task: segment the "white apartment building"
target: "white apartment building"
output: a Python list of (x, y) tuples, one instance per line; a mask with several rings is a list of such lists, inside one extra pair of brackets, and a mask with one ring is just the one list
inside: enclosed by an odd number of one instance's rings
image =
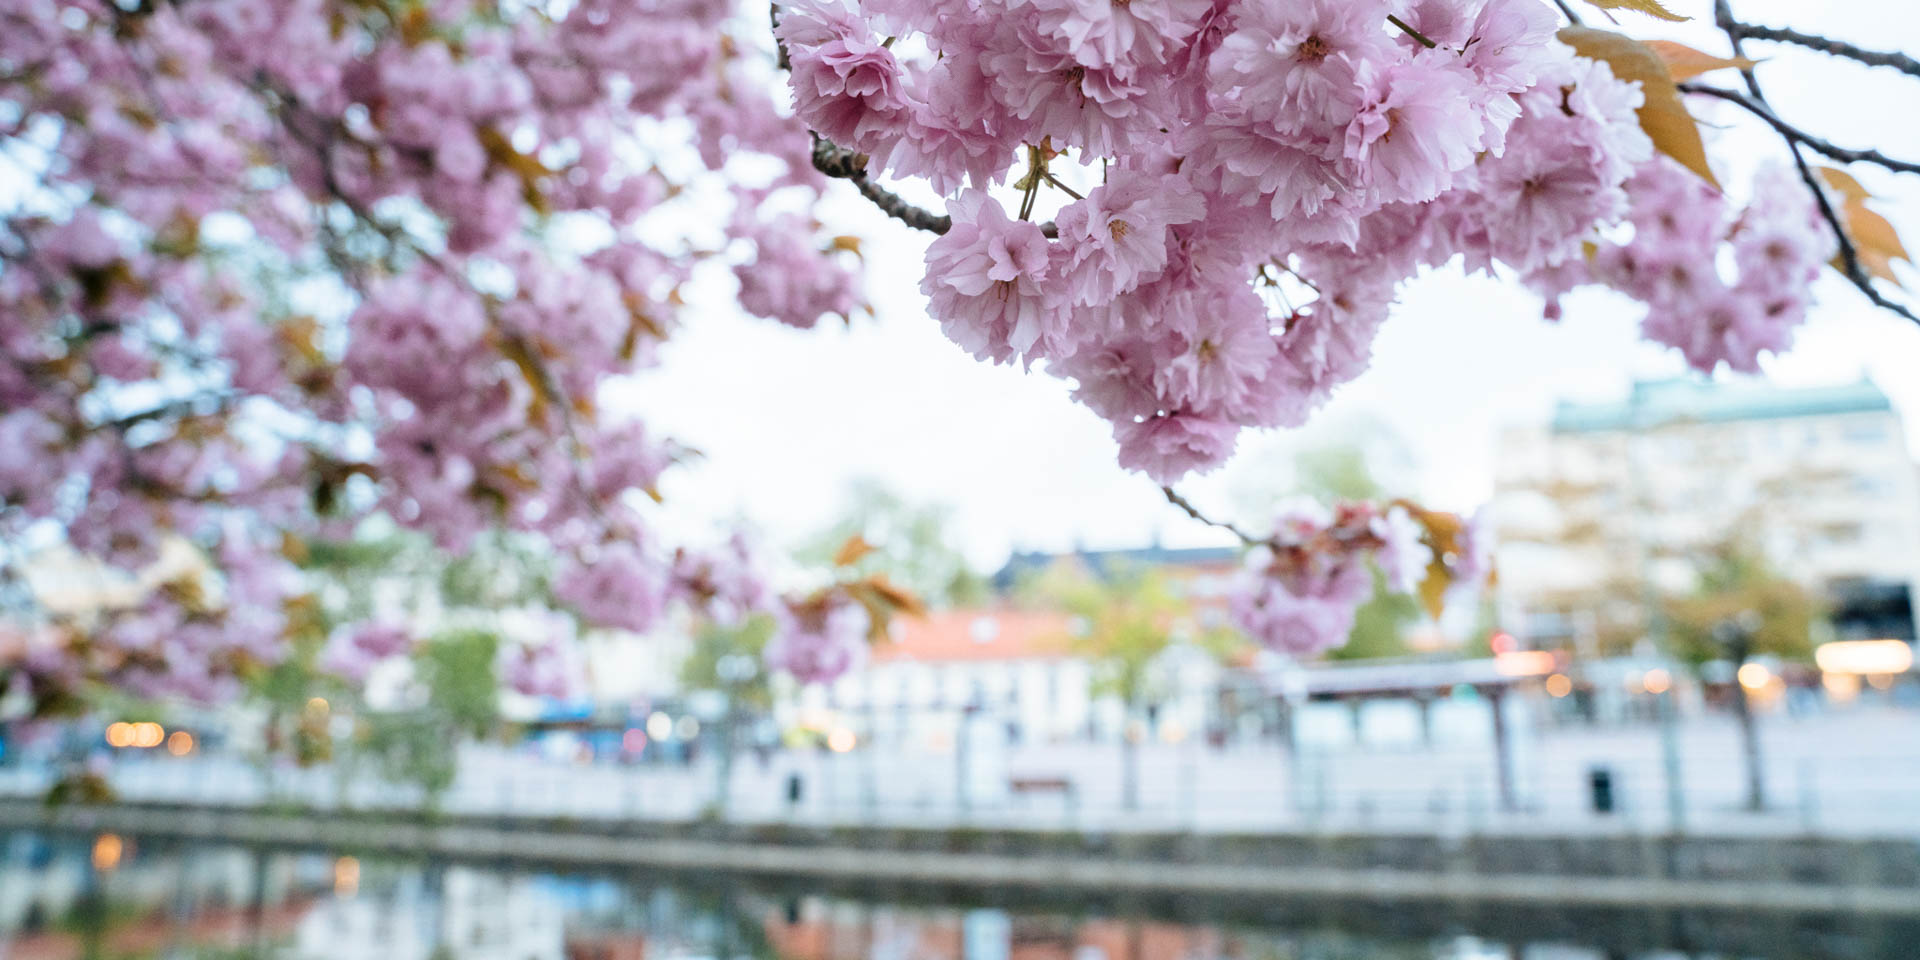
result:
[(1825, 594), (1840, 635), (1914, 637), (1912, 599), (1920, 568), (1920, 475), (1907, 449), (1903, 423), (1884, 393), (1869, 381), (1818, 388), (1785, 388), (1752, 379), (1722, 382), (1684, 379), (1638, 383), (1621, 403), (1561, 403), (1549, 424), (1510, 427), (1500, 437), (1495, 496), (1501, 609), (1509, 628), (1538, 643), (1591, 641), (1598, 622), (1638, 604), (1641, 587), (1650, 578), (1662, 591), (1681, 592), (1693, 587), (1698, 552), (1716, 543), (1742, 537), (1765, 554), (1775, 570)]
[[(1003, 729), (1009, 743), (1038, 743), (1117, 738), (1127, 722), (1121, 703), (1097, 690), (1095, 663), (1074, 650), (1075, 620), (1062, 612), (1003, 607), (933, 611), (923, 618), (902, 618), (891, 641), (877, 645), (866, 668), (846, 674), (828, 688), (789, 689), (778, 712), (783, 725), (828, 713), (882, 741), (948, 738), (962, 714)], [(1222, 668), (1206, 653), (1176, 642), (1155, 661), (1149, 682), (1152, 722), (1158, 734), (1198, 735)]]

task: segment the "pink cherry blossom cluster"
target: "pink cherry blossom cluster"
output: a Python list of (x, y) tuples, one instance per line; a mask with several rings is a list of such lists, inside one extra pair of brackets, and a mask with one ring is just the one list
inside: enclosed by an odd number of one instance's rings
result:
[[(1655, 155), (1637, 117), (1640, 88), (1554, 39), (1557, 15), (1540, 0), (983, 0), (918, 4), (804, 0), (781, 9), (777, 34), (789, 52), (797, 114), (823, 137), (867, 156), (868, 171), (923, 178), (948, 198), (949, 229), (929, 246), (922, 289), (947, 336), (980, 359), (1041, 365), (1076, 384), (1075, 398), (1112, 423), (1122, 464), (1164, 484), (1224, 462), (1243, 427), (1296, 426), (1368, 364), (1371, 342), (1406, 277), (1459, 258), (1469, 269), (1562, 277), (1583, 273), (1582, 255), (1644, 209), (1673, 203), (1675, 165)], [(1743, 259), (1776, 264), (1766, 288), (1719, 298), (1703, 313), (1696, 293), (1659, 290), (1646, 335), (1698, 357), (1731, 352), (1750, 368), (1752, 350), (1784, 347), (1777, 330), (1802, 310), (1819, 243), (1797, 199), (1788, 213), (1756, 219)], [(1661, 241), (1661, 255), (1701, 275), (1713, 274), (1713, 244)], [(1034, 222), (1035, 196), (1057, 191), (1065, 196), (1051, 223)], [(1014, 210), (989, 192), (1013, 176)], [(1706, 217), (1714, 242), (1726, 238), (1724, 215)], [(1597, 267), (1579, 281), (1618, 283)], [(1691, 192), (1718, 199), (1694, 177)]]
[[(1420, 267), (1463, 257), (1472, 267), (1535, 270), (1563, 262), (1627, 212), (1626, 182), (1652, 153), (1635, 117), (1639, 90), (1555, 40), (1556, 14), (1538, 0), (1233, 0), (1148, 0), (1130, 3), (1065, 0), (863, 5), (813, 0), (782, 8), (778, 33), (790, 54), (797, 113), (818, 133), (869, 156), (869, 170), (924, 178), (949, 197), (950, 230), (930, 245), (923, 289), (946, 335), (982, 360), (1037, 362), (1077, 383), (1076, 398), (1113, 423), (1121, 463), (1165, 484), (1226, 460), (1242, 427), (1295, 426), (1367, 365), (1371, 342), (1402, 281)], [(1071, 197), (1048, 225), (1032, 222), (1033, 195), (1057, 189)], [(988, 189), (1018, 170), (1022, 205), (1012, 214)], [(1075, 169), (1098, 180), (1082, 197), (1067, 184)], [(897, 53), (911, 34), (925, 55)]]
[(1786, 351), (1811, 304), (1811, 282), (1836, 251), (1836, 242), (1807, 191), (1794, 174), (1780, 167), (1766, 167), (1756, 175), (1747, 206), (1736, 210), (1724, 195), (1675, 162), (1662, 158), (1640, 167), (1629, 184), (1631, 236), (1622, 242), (1602, 244), (1590, 259), (1568, 262), (1531, 279), (1549, 295), (1548, 316), (1558, 316), (1557, 294), (1578, 282), (1602, 282), (1648, 304), (1642, 330), (1648, 339), (1677, 348), (1694, 368), (1710, 373), (1722, 363), (1736, 372), (1757, 373), (1759, 353)]
[[(1784, 347), (1830, 244), (1786, 179), (1764, 177), (1744, 213), (1653, 152), (1636, 119), (1640, 89), (1554, 39), (1556, 14), (1541, 0), (868, 0), (801, 0), (743, 16), (733, 0), (587, 0), (557, 5), (427, 2), (11, 0), (0, 7), (0, 177), (27, 185), (0, 202), (0, 535), (58, 528), (74, 548), (130, 572), (150, 562), (162, 534), (190, 539), (222, 564), (223, 597), (163, 591), (101, 624), (56, 623), (7, 664), (36, 676), (218, 694), (246, 664), (272, 660), (301, 587), (267, 531), (338, 537), (380, 512), (456, 551), (492, 526), (541, 536), (562, 555), (555, 593), (590, 623), (643, 631), (676, 601), (728, 618), (769, 606), (784, 623), (777, 660), (797, 676), (826, 679), (855, 661), (870, 612), (841, 592), (780, 603), (739, 545), (692, 551), (657, 535), (658, 480), (684, 450), (645, 423), (603, 410), (603, 387), (646, 368), (688, 312), (688, 285), (731, 276), (742, 309), (799, 329), (860, 309), (857, 245), (820, 227), (821, 175), (921, 178), (948, 203), (922, 286), (946, 335), (980, 359), (1040, 366), (1113, 426), (1121, 464), (1165, 483), (1224, 462), (1242, 429), (1298, 425), (1363, 368), (1403, 280), (1429, 265), (1514, 270), (1548, 291), (1605, 282), (1649, 303), (1646, 333), (1706, 369)], [(1259, 616), (1338, 626), (1337, 603), (1291, 612), (1286, 604), (1350, 594), (1353, 565), (1330, 555), (1297, 564), (1281, 542)], [(794, 107), (775, 96), (784, 65)]]
[[(1278, 511), (1271, 536), (1248, 552), (1245, 570), (1229, 596), (1229, 609), (1235, 623), (1251, 637), (1273, 650), (1304, 659), (1346, 643), (1358, 608), (1373, 594), (1374, 578), (1368, 561), (1379, 570), (1388, 591), (1410, 594), (1419, 588), (1436, 559), (1427, 529), (1401, 504), (1378, 506), (1361, 502), (1340, 503), (1330, 509), (1310, 500), (1286, 504)], [(1486, 576), (1485, 537), (1476, 538), (1479, 546), (1470, 558), (1460, 537), (1452, 542), (1456, 548), (1438, 559), (1456, 583), (1467, 584)]]
[(320, 652), (317, 664), (320, 669), (357, 687), (363, 684), (376, 664), (411, 652), (415, 645), (415, 637), (403, 626), (385, 621), (371, 621), (353, 625), (334, 631)]
[(868, 654), (868, 636), (872, 621), (867, 610), (841, 590), (827, 590), (805, 601), (786, 604), (776, 608), (776, 630), (761, 654), (770, 671), (783, 671), (802, 684), (828, 683), (864, 664)]
[(577, 645), (569, 634), (560, 632), (542, 642), (529, 644), (519, 643), (506, 644), (501, 647), (499, 672), (507, 687), (522, 695), (566, 700), (580, 696), (585, 691), (585, 676)]
[[(131, 571), (150, 561), (161, 533), (189, 537), (223, 560), (234, 527), (336, 536), (378, 510), (456, 550), (493, 525), (543, 534), (566, 556), (559, 592), (592, 622), (644, 630), (671, 596), (735, 604), (772, 602), (751, 572), (721, 569), (746, 554), (726, 549), (683, 561), (650, 531), (647, 497), (680, 449), (641, 423), (601, 414), (601, 385), (651, 365), (659, 342), (681, 321), (681, 287), (704, 261), (737, 268), (747, 309), (798, 327), (859, 306), (851, 261), (810, 215), (823, 179), (812, 169), (805, 127), (776, 104), (773, 55), (761, 21), (740, 21), (730, 0), (584, 0), (557, 8), (441, 0), (418, 4), (264, 0), (128, 5), (99, 0), (17, 0), (0, 9), (0, 172), (29, 186), (0, 201), (0, 536), (58, 525), (75, 548)], [(241, 658), (272, 653), (285, 596), (235, 592), (232, 610), (257, 601), (241, 626), (215, 626), (165, 592), (102, 628), (35, 632), (73, 657), (110, 646), (146, 690), (208, 691)], [(732, 203), (726, 232), (746, 242), (713, 244), (705, 210)], [(334, 652), (351, 666), (376, 653), (346, 639)]]

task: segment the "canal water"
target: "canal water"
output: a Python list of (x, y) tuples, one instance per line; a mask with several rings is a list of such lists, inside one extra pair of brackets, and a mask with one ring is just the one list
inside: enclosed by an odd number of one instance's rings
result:
[(1454, 902), (1286, 901), (1253, 897), (1108, 898), (952, 888), (835, 886), (696, 872), (579, 873), (524, 864), (434, 862), (334, 852), (173, 844), (110, 834), (77, 836), (0, 833), (0, 960), (161, 960), (267, 958), (290, 960), (1913, 960), (1920, 955), (1920, 911), (1905, 917), (1550, 908)]

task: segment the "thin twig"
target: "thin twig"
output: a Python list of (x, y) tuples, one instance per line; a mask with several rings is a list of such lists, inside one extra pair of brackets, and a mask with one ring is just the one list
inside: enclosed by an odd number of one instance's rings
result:
[(1391, 24), (1418, 42), (1426, 48), (1431, 49), (1437, 47), (1437, 43), (1396, 16), (1389, 13), (1386, 20)]
[(1777, 28), (1734, 21), (1729, 32), (1741, 38), (1798, 45), (1829, 55), (1853, 60), (1867, 65), (1891, 68), (1920, 78), (1920, 61), (1904, 53), (1875, 51), (1822, 36), (1804, 33), (1788, 28)]
[(811, 154), (812, 165), (824, 176), (851, 181), (861, 194), (887, 214), (914, 228), (944, 235), (951, 227), (950, 217), (920, 208), (870, 180), (866, 171), (867, 158), (859, 153), (838, 146), (815, 132)]
[(1213, 519), (1207, 516), (1170, 486), (1163, 486), (1162, 491), (1168, 501), (1194, 519), (1207, 525), (1228, 531), (1249, 546), (1260, 545), (1268, 541), (1248, 534), (1232, 523)]
[(1889, 157), (1875, 150), (1842, 147), (1807, 133), (1782, 119), (1765, 104), (1737, 91), (1699, 83), (1683, 83), (1678, 85), (1681, 92), (1715, 97), (1738, 105), (1765, 122), (1785, 137), (1833, 159), (1848, 163), (1857, 162), (1875, 164), (1897, 172), (1920, 173), (1920, 163)]
[[(1801, 151), (1801, 142), (1776, 126), (1777, 131), (1782, 132), (1801, 178), (1815, 199), (1818, 210), (1834, 234), (1844, 276), (1875, 305), (1920, 324), (1920, 318), (1905, 306), (1889, 300), (1879, 292), (1861, 262), (1853, 241), (1827, 193)], [(1715, 0), (1715, 24), (1729, 36), (1731, 51), (1735, 57), (1743, 57), (1740, 23), (1734, 18), (1729, 0)], [(1766, 100), (1753, 69), (1745, 66), (1740, 72), (1753, 100), (1760, 105), (1766, 105)]]
[(1578, 26), (1583, 25), (1583, 20), (1566, 0), (1554, 0), (1555, 4), (1572, 25)]

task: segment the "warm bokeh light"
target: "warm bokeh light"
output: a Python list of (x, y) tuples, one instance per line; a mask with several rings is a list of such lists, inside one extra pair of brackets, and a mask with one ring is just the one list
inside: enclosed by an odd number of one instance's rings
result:
[(195, 746), (195, 740), (191, 733), (181, 730), (173, 733), (167, 738), (166, 745), (169, 753), (177, 757), (186, 755), (192, 752)]
[(92, 849), (91, 859), (94, 869), (105, 873), (114, 870), (121, 861), (124, 851), (124, 841), (116, 834), (106, 833), (97, 837)]
[(357, 891), (360, 879), (360, 864), (356, 857), (342, 856), (337, 859), (334, 866), (334, 891), (337, 896), (348, 897), (353, 896)]
[(132, 725), (133, 729), (132, 745), (141, 748), (150, 748), (159, 746), (164, 741), (166, 736), (164, 728), (160, 724), (153, 722), (140, 722)]
[(1839, 641), (1827, 643), (1816, 648), (1814, 655), (1817, 666), (1824, 672), (1862, 675), (1903, 673), (1912, 668), (1914, 660), (1913, 648), (1904, 641), (1893, 639), (1877, 640)]
[(1527, 651), (1515, 651), (1497, 654), (1495, 658), (1495, 669), (1500, 675), (1513, 677), (1546, 675), (1554, 672), (1557, 666), (1557, 658), (1551, 651), (1529, 650)]
[(829, 749), (837, 753), (845, 753), (851, 751), (857, 744), (857, 738), (854, 732), (849, 728), (839, 727), (830, 732), (826, 741)]
[(1563, 674), (1556, 673), (1548, 677), (1545, 683), (1545, 689), (1553, 698), (1564, 698), (1572, 692), (1573, 684), (1570, 678)]
[(330, 710), (330, 704), (325, 698), (316, 696), (308, 700), (306, 704), (306, 710), (311, 714), (322, 717), (326, 715)]
[(130, 747), (133, 743), (133, 725), (126, 722), (115, 722), (107, 727), (105, 734), (106, 741), (110, 746), (118, 748)]
[(1750, 690), (1758, 690), (1767, 686), (1772, 681), (1772, 673), (1765, 665), (1758, 663), (1746, 663), (1741, 666), (1737, 672), (1737, 679), (1740, 685)]
[(1642, 685), (1649, 693), (1658, 694), (1664, 693), (1671, 688), (1672, 680), (1670, 673), (1662, 668), (1655, 668), (1646, 672), (1642, 679)]
[(1838, 703), (1847, 703), (1857, 698), (1861, 687), (1861, 680), (1857, 674), (1828, 672), (1822, 674), (1822, 684), (1828, 696)]

